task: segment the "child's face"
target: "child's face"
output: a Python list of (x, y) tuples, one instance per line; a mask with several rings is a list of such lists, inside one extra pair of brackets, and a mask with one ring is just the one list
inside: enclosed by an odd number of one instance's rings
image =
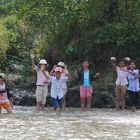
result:
[(119, 67), (125, 67), (125, 64), (122, 60), (119, 64)]
[(88, 62), (84, 62), (83, 65), (84, 69), (87, 69), (89, 67), (89, 63)]
[(45, 64), (41, 64), (40, 67), (41, 70), (45, 70), (46, 69), (46, 65)]
[(56, 78), (60, 78), (61, 74), (61, 72), (57, 71), (59, 72), (55, 72), (55, 74)]
[(64, 70), (64, 67), (63, 66), (59, 66), (59, 65), (57, 66), (63, 69), (61, 70)]
[(4, 80), (1, 76), (0, 78), (0, 83), (1, 85), (4, 81)]
[(132, 71), (133, 70), (136, 68), (136, 64), (133, 62), (132, 61), (129, 65), (129, 67)]

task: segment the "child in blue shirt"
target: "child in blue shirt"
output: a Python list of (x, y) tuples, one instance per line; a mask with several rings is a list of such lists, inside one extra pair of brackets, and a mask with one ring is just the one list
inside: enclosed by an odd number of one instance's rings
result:
[(129, 72), (127, 76), (129, 84), (128, 88), (129, 96), (129, 97), (131, 101), (132, 108), (132, 112), (135, 112), (136, 110), (136, 108), (139, 104), (139, 98), (140, 84), (139, 80), (140, 78), (139, 71), (140, 70), (136, 69), (136, 62), (132, 60), (131, 60), (128, 65), (129, 69)]

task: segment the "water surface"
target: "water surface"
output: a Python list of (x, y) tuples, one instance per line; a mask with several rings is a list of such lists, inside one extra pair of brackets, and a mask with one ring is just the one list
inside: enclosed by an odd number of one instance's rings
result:
[(140, 140), (140, 110), (136, 113), (132, 113), (129, 111), (118, 112), (112, 109), (94, 109), (90, 112), (82, 112), (78, 109), (74, 109), (72, 108), (66, 109), (66, 111), (62, 113), (61, 117), (56, 117), (54, 113), (51, 108), (47, 109), (44, 113), (37, 113), (34, 107), (14, 107), (14, 114), (8, 115), (4, 114), (0, 114), (0, 140), (57, 140), (112, 140)]

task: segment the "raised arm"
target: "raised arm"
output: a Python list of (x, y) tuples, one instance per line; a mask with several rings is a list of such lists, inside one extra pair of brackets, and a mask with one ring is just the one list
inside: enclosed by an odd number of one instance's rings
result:
[(68, 77), (68, 80), (71, 80), (72, 78), (72, 77), (69, 72), (68, 74), (67, 72), (66, 77)]
[(117, 70), (116, 59), (115, 57), (111, 57), (111, 65), (115, 71)]
[(35, 64), (35, 55), (33, 54), (31, 54), (32, 66), (32, 67), (34, 70), (36, 65)]
[(68, 75), (69, 79), (70, 81), (72, 78), (72, 77), (68, 69), (67, 70), (67, 65), (65, 65), (64, 71), (67, 77)]
[(46, 70), (43, 70), (42, 72), (46, 78), (47, 79), (49, 79), (49, 72), (47, 75)]
[(54, 66), (50, 73), (50, 76), (54, 76), (55, 70), (55, 69), (57, 66), (58, 65), (54, 65)]
[(100, 73), (96, 73), (94, 77), (95, 80), (99, 78), (100, 77)]

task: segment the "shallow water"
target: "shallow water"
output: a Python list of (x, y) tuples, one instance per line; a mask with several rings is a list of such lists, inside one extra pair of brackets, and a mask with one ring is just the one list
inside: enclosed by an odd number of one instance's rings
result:
[(9, 115), (5, 114), (0, 114), (0, 140), (57, 140), (112, 140), (140, 140), (140, 110), (136, 113), (131, 113), (130, 111), (116, 112), (116, 110), (110, 109), (94, 109), (90, 112), (82, 112), (78, 109), (69, 108), (64, 112), (62, 113), (61, 117), (56, 117), (54, 113), (51, 108), (47, 109), (45, 113), (37, 113), (33, 107), (14, 107), (14, 114)]

